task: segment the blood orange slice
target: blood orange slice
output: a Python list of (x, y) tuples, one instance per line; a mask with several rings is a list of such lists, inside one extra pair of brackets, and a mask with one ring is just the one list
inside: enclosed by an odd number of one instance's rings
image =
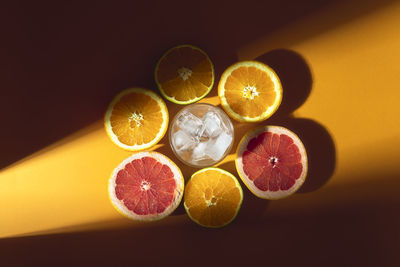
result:
[(182, 199), (184, 187), (184, 180), (180, 169), (167, 157), (157, 152), (139, 152), (131, 156), (122, 162), (114, 171), (109, 181), (109, 193), (111, 201), (115, 208), (121, 213), (131, 219), (143, 221), (151, 221), (161, 219), (172, 213), (177, 207)]
[(266, 199), (278, 199), (286, 197), (298, 190), (303, 183), (306, 177), (308, 167), (306, 150), (298, 136), (286, 128), (278, 126), (264, 126), (264, 127), (253, 129), (243, 137), (238, 146), (236, 161), (236, 167), (239, 175), (248, 188), (258, 197)]

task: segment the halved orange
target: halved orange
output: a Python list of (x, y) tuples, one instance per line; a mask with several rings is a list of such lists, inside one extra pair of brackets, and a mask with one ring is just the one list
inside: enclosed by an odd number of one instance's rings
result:
[(205, 168), (198, 171), (192, 175), (185, 188), (184, 199), (184, 206), (187, 213), (192, 220), (201, 226), (215, 228), (224, 226), (230, 223), (236, 216), (241, 206), (243, 198), (242, 188), (236, 178), (230, 173), (224, 170), (217, 168)]
[(204, 51), (197, 47), (190, 45), (180, 45), (170, 49), (161, 57), (156, 66), (155, 71), (155, 80), (162, 95), (168, 100), (177, 104), (189, 104), (197, 101), (203, 98), (209, 93), (213, 86), (214, 82), (214, 67), (209, 57)]
[(131, 88), (123, 91), (114, 98), (107, 109), (104, 120), (105, 128), (112, 142), (124, 149), (132, 151), (136, 151), (146, 149), (154, 145), (165, 135), (168, 125), (169, 116), (165, 102), (155, 93), (150, 90), (141, 88)]
[(241, 122), (257, 122), (262, 121), (270, 117), (278, 108), (282, 100), (282, 87), (279, 78), (273, 69), (263, 63), (256, 61), (242, 61), (234, 64), (225, 70), (221, 77), (218, 88), (218, 94), (220, 98), (222, 106), (227, 113), (234, 119)]

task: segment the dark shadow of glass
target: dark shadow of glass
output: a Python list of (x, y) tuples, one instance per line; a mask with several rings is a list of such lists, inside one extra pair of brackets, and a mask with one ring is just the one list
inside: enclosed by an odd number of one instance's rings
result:
[(272, 67), (279, 77), (283, 88), (283, 95), (282, 102), (277, 111), (272, 117), (286, 117), (303, 104), (310, 94), (312, 86), (312, 76), (310, 68), (306, 61), (301, 55), (294, 51), (286, 49), (278, 49), (265, 53), (255, 59)]

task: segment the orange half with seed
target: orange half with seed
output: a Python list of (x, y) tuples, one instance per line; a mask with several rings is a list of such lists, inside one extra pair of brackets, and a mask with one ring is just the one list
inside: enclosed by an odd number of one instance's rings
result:
[(114, 98), (107, 109), (104, 120), (105, 128), (112, 142), (124, 149), (132, 151), (136, 151), (149, 148), (159, 142), (165, 134), (168, 127), (168, 123), (169, 117), (167, 108), (165, 102), (155, 93), (150, 90), (141, 88), (131, 88), (123, 91)]

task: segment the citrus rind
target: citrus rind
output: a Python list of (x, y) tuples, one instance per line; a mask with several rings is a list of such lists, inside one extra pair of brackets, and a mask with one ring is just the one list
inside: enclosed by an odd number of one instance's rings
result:
[[(207, 53), (201, 49), (195, 46), (188, 44), (183, 44), (171, 48), (165, 52), (162, 56), (158, 61), (155, 68), (154, 75), (157, 86), (162, 96), (173, 103), (181, 105), (186, 105), (197, 102), (207, 96), (212, 89), (214, 85), (215, 79), (215, 74), (214, 65)], [(164, 91), (160, 82), (158, 81), (157, 74), (159, 67), (160, 64), (165, 57), (172, 51), (176, 49), (182, 48), (184, 47), (188, 47), (198, 51), (205, 56), (207, 60), (210, 64), (212, 72), (212, 77), (211, 84), (208, 88), (206, 92), (202, 95), (196, 98), (188, 100), (189, 101), (181, 101), (176, 99), (175, 97), (167, 95)]]
[[(119, 93), (112, 101), (109, 105), (105, 114), (104, 119), (104, 123), (107, 134), (113, 143), (119, 147), (126, 150), (131, 151), (138, 151), (142, 150), (147, 149), (158, 143), (164, 136), (168, 128), (169, 116), (167, 107), (163, 99), (155, 93), (150, 90), (136, 87), (127, 89)], [(163, 122), (158, 133), (152, 141), (138, 145), (136, 144), (131, 146), (120, 142), (117, 135), (115, 135), (112, 129), (110, 119), (112, 114), (113, 108), (118, 101), (124, 96), (131, 93), (137, 93), (144, 94), (150, 97), (156, 101), (160, 108), (163, 118)]]
[[(308, 163), (307, 154), (304, 146), (297, 135), (291, 131), (284, 127), (280, 126), (269, 126), (262, 126), (251, 130), (246, 133), (243, 137), (239, 143), (237, 148), (236, 155), (235, 165), (239, 176), (248, 189), (255, 195), (260, 198), (267, 199), (271, 200), (280, 199), (290, 196), (298, 190), (304, 182), (306, 178), (308, 169)], [(268, 131), (274, 133), (280, 134), (284, 134), (288, 135), (292, 139), (294, 143), (299, 149), (301, 156), (301, 162), (303, 166), (300, 176), (295, 183), (290, 189), (286, 190), (279, 190), (275, 192), (271, 191), (263, 191), (256, 187), (252, 181), (248, 178), (243, 169), (242, 156), (247, 147), (248, 142), (252, 139), (256, 137), (260, 134)]]
[(190, 207), (188, 207), (184, 200), (184, 207), (190, 219), (197, 224), (203, 227), (210, 228), (220, 228), (228, 225), (229, 224), (236, 218), (239, 211), (242, 205), (243, 199), (243, 191), (241, 186), (239, 182), (235, 176), (229, 172), (225, 170), (219, 168), (213, 167), (207, 167), (209, 168), (204, 168), (192, 174), (190, 178), (187, 183), (189, 183), (192, 178), (198, 174), (205, 171), (212, 170), (220, 172), (232, 178), (234, 182), (240, 193), (240, 202), (239, 202), (234, 215), (230, 220), (225, 223), (224, 224), (215, 226), (211, 225), (207, 225), (200, 223), (196, 218), (192, 217), (189, 211)]
[[(181, 171), (177, 165), (174, 162), (164, 155), (158, 152), (137, 152), (132, 155), (124, 160), (116, 167), (112, 173), (108, 183), (108, 192), (109, 198), (111, 203), (118, 212), (124, 216), (132, 220), (141, 221), (154, 221), (162, 219), (166, 217), (172, 213), (179, 205), (182, 200), (184, 189), (184, 179)], [(144, 158), (142, 157), (150, 157), (154, 158), (161, 163), (168, 165), (172, 172), (173, 172), (176, 183), (176, 187), (173, 201), (170, 206), (165, 209), (162, 213), (143, 215), (139, 215), (130, 210), (126, 208), (122, 201), (118, 199), (115, 193), (115, 189), (116, 185), (115, 181), (118, 173), (121, 169), (125, 168), (126, 165), (136, 159)]]
[[(278, 76), (273, 69), (264, 63), (252, 60), (254, 61), (241, 61), (234, 64), (227, 68), (223, 73), (221, 77), (220, 81), (218, 85), (218, 94), (223, 108), (230, 117), (240, 122), (259, 122), (265, 120), (273, 115), (276, 111), (280, 105), (282, 101), (282, 86), (280, 80)], [(277, 94), (277, 96), (273, 104), (264, 112), (258, 116), (252, 117), (241, 115), (235, 112), (230, 106), (225, 97), (225, 87), (224, 87), (228, 77), (232, 74), (231, 73), (239, 67), (255, 67), (263, 71), (268, 74), (270, 78), (274, 85), (274, 89)]]

